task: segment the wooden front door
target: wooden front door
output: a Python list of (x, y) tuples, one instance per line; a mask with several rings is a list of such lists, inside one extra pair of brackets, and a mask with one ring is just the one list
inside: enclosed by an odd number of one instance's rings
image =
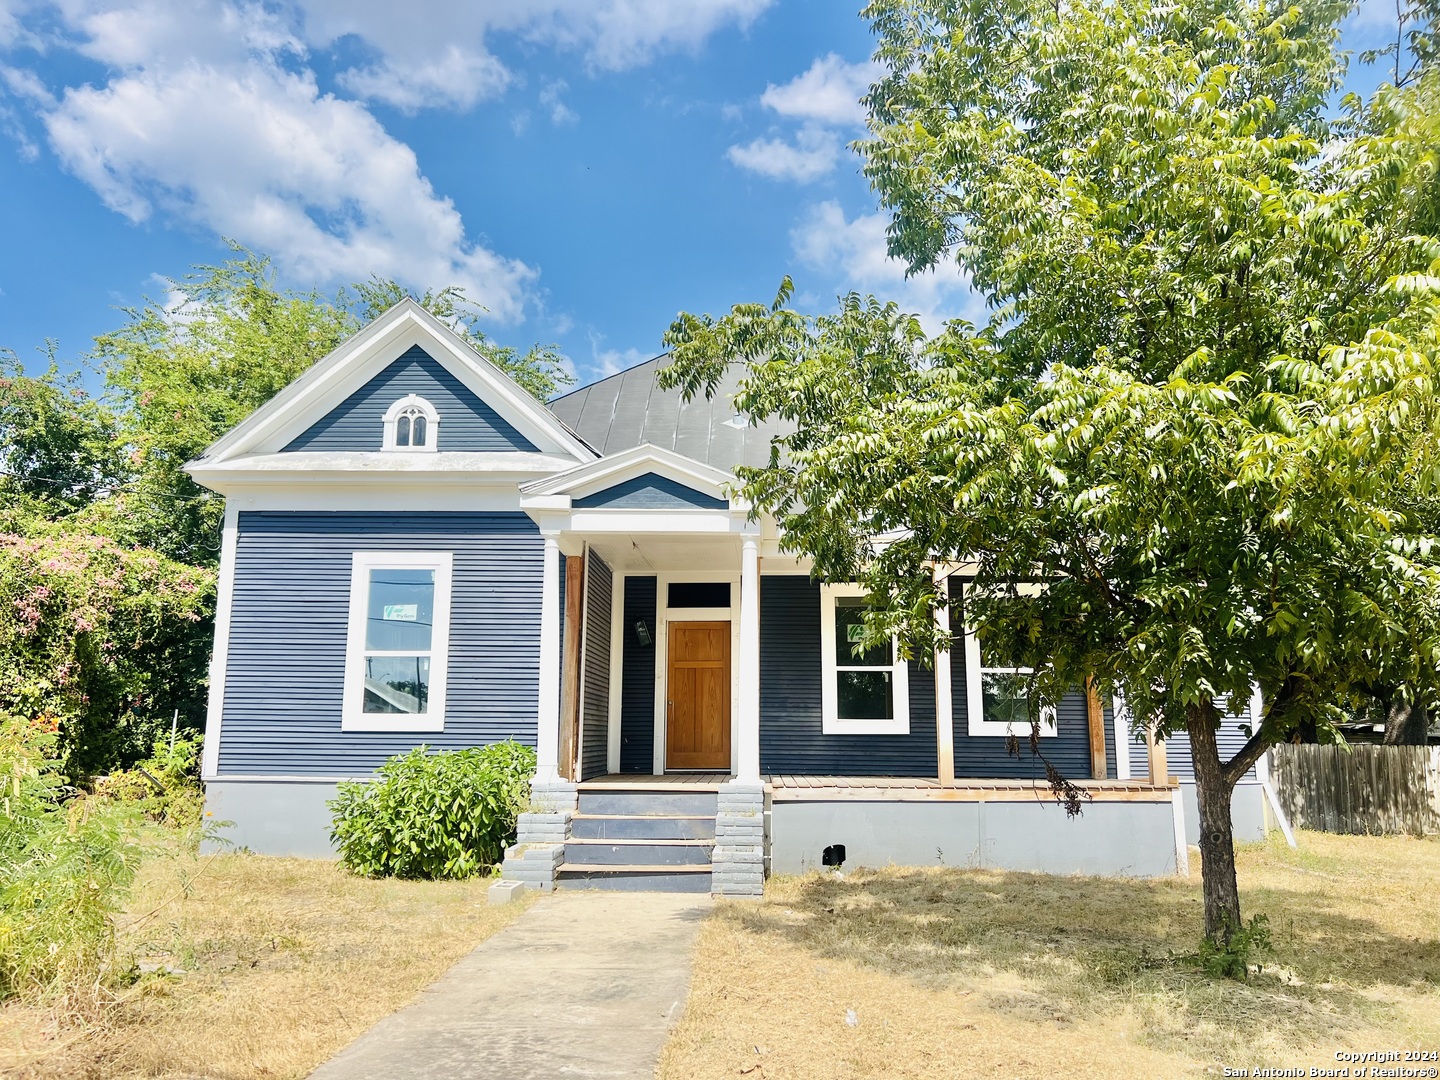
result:
[(669, 624), (667, 694), (666, 769), (730, 771), (731, 715), (730, 628), (729, 622), (682, 622)]

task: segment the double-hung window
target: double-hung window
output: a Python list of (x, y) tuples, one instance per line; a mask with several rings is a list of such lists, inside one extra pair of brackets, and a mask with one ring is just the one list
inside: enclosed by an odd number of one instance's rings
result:
[[(1033, 673), (1033, 668), (1008, 666), (991, 655), (985, 644), (983, 632), (967, 620), (965, 631), (965, 664), (967, 687), (968, 734), (972, 736), (1014, 736), (1025, 739), (1030, 734), (1032, 713), (1027, 690), (1028, 679)], [(1055, 709), (1047, 706), (1040, 709), (1040, 736), (1053, 736), (1057, 734)]]
[(868, 605), (864, 588), (848, 585), (824, 585), (821, 591), (822, 685), (822, 729), (825, 734), (909, 734), (908, 668), (894, 641), (857, 654), (856, 648), (862, 637), (864, 615)]
[(449, 552), (356, 552), (353, 556), (342, 730), (352, 731), (430, 732), (444, 730), (452, 560)]

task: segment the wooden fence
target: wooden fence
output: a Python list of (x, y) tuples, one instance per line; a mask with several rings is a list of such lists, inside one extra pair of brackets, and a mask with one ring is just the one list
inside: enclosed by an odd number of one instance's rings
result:
[(1440, 832), (1440, 747), (1352, 744), (1347, 747), (1306, 744), (1284, 744), (1271, 749), (1271, 776), (1281, 806), (1295, 827), (1345, 834), (1426, 834)]

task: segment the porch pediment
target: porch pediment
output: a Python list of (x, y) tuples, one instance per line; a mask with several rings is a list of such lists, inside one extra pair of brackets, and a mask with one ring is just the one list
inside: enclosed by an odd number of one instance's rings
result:
[(734, 478), (729, 473), (662, 448), (646, 444), (521, 486), (521, 505), (532, 517), (567, 514), (573, 511), (643, 513), (647, 512), (728, 514), (744, 509), (743, 503), (732, 497), (729, 490)]

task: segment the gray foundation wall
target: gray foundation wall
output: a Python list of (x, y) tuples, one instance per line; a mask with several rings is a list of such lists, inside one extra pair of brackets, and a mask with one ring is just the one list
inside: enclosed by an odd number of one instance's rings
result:
[(823, 848), (837, 843), (846, 845), (845, 867), (934, 866), (1144, 877), (1176, 873), (1174, 806), (1169, 799), (1159, 802), (1116, 802), (1087, 804), (1081, 817), (1068, 819), (1059, 805), (1022, 802), (774, 802), (771, 813), (771, 869), (773, 874), (794, 874), (820, 868)]
[(325, 803), (335, 797), (337, 785), (331, 782), (297, 782), (225, 781), (210, 781), (206, 786), (206, 811), (212, 815), (208, 821), (232, 823), (218, 830), (220, 837), (237, 848), (249, 850), (257, 854), (316, 858), (334, 858), (335, 850), (329, 838), (332, 817)]
[[(1260, 841), (1266, 838), (1265, 796), (1262, 788), (1258, 782), (1242, 782), (1237, 784), (1232, 794), (1232, 810), (1233, 836), (1236, 841)], [(1185, 819), (1186, 842), (1190, 845), (1199, 845), (1198, 801), (1194, 782), (1181, 780), (1181, 788)]]

